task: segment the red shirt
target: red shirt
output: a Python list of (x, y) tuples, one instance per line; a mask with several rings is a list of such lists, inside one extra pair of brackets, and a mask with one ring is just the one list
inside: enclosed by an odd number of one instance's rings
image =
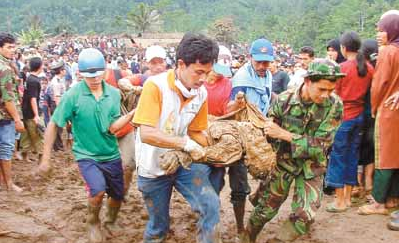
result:
[(345, 77), (337, 81), (336, 88), (336, 92), (342, 100), (344, 105), (343, 119), (344, 121), (352, 119), (360, 115), (364, 110), (365, 100), (365, 96), (371, 85), (372, 78), (374, 73), (374, 69), (371, 65), (367, 63), (367, 67), (368, 71), (366, 77), (360, 77), (357, 72), (357, 60), (349, 60), (340, 64), (342, 73), (346, 73)]
[(211, 84), (205, 82), (204, 85), (206, 87), (208, 94), (208, 114), (216, 116), (221, 116), (225, 114), (227, 109), (227, 105), (230, 100), (230, 96), (232, 89), (232, 85), (230, 80), (222, 76), (223, 77), (215, 81), (215, 83)]

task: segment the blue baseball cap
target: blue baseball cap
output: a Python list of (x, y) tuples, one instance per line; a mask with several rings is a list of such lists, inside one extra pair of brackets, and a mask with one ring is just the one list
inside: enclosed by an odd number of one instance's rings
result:
[(274, 61), (274, 52), (273, 47), (271, 42), (267, 40), (262, 38), (262, 39), (255, 40), (252, 44), (250, 49), (250, 53), (252, 57), (255, 61)]

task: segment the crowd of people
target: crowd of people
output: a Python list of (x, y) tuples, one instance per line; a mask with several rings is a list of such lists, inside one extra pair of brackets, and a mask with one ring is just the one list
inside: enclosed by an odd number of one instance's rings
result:
[[(292, 212), (270, 243), (291, 242), (308, 232), (322, 201), (322, 193), (335, 194), (335, 200), (325, 208), (329, 213), (342, 213), (363, 201), (367, 203), (357, 209), (360, 215), (389, 214), (389, 209), (399, 207), (399, 158), (394, 150), (399, 137), (399, 98), (399, 13), (395, 10), (383, 14), (377, 25), (377, 39), (362, 40), (357, 32), (349, 31), (326, 43), (326, 57), (317, 58), (313, 47), (303, 46), (296, 55), (290, 45), (271, 42), (263, 37), (252, 42), (247, 53), (238, 53), (236, 46), (224, 46), (201, 34), (186, 34), (177, 47), (169, 48), (153, 45), (145, 49), (137, 48), (135, 54), (127, 55), (121, 51), (125, 45), (116, 38), (69, 39), (50, 42), (43, 48), (16, 48), (16, 39), (10, 33), (0, 33), (0, 189), (19, 192), (24, 189), (12, 182), (11, 159), (39, 161), (38, 176), (49, 172), (51, 167), (51, 154), (55, 151), (71, 150), (88, 189), (88, 242), (105, 242), (105, 238), (120, 230), (116, 222), (120, 208), (128, 192), (135, 170), (138, 189), (142, 194), (149, 217), (143, 239), (145, 243), (164, 242), (169, 230), (169, 209), (173, 188), (182, 194), (195, 212), (199, 213), (197, 241), (203, 243), (221, 242), (219, 226), (220, 208), (219, 195), (225, 184), (224, 179), (227, 171), (239, 242), (254, 242), (266, 223), (276, 216), (280, 207), (289, 195), (291, 184), (295, 182)], [(194, 161), (206, 160), (206, 147), (211, 145), (205, 133), (210, 117), (221, 117), (244, 108), (249, 104), (253, 105), (268, 119), (263, 128), (264, 137), (272, 146), (276, 154), (277, 164), (266, 179), (260, 181), (250, 200), (254, 207), (246, 223), (244, 219), (247, 198), (251, 192), (244, 157), (227, 168), (213, 164), (193, 163), (189, 169), (182, 166), (162, 168), (158, 158), (167, 151), (175, 149), (188, 153)], [(399, 211), (393, 211), (388, 222), (388, 229), (399, 231)], [(99, 217), (105, 193), (107, 212), (103, 223)]]

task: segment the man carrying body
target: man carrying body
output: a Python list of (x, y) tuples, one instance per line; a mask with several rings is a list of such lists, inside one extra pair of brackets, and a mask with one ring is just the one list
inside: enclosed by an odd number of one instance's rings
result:
[[(208, 76), (207, 81), (204, 85), (208, 93), (208, 114), (216, 117), (220, 117), (232, 111), (227, 108), (232, 108), (232, 106), (228, 107), (228, 102), (229, 104), (232, 89), (232, 85), (230, 79), (232, 75), (231, 69), (232, 57), (231, 52), (224, 46), (219, 46), (219, 51), (218, 62), (214, 64), (212, 72)], [(240, 234), (244, 231), (244, 223), (245, 203), (246, 197), (250, 191), (247, 180), (247, 172), (241, 161), (236, 163), (228, 168), (229, 179), (229, 183), (231, 190), (231, 201), (236, 219), (237, 233)], [(225, 183), (224, 178), (226, 171), (224, 167), (211, 166), (212, 170), (210, 177), (211, 182), (216, 192), (219, 194), (223, 188)]]
[(118, 90), (107, 84), (103, 79), (103, 75), (105, 68), (105, 61), (103, 55), (97, 49), (87, 48), (80, 53), (78, 62), (80, 74), (84, 77), (84, 81), (77, 83), (63, 96), (52, 117), (45, 134), (45, 143), (42, 162), (39, 167), (39, 172), (44, 173), (49, 171), (50, 165), (51, 148), (56, 137), (57, 127), (64, 127), (69, 120), (72, 124), (72, 129), (74, 136), (73, 152), (81, 173), (88, 189), (88, 237), (90, 243), (103, 242), (103, 236), (100, 227), (99, 215), (104, 194), (108, 193), (107, 210), (105, 225), (106, 229), (112, 233), (116, 227), (115, 222), (124, 196), (123, 191), (123, 171), (115, 132), (121, 128), (133, 118), (133, 111), (124, 116), (120, 117), (120, 94)]
[(231, 109), (235, 110), (245, 106), (245, 103), (235, 101), (238, 93), (243, 92), (247, 101), (257, 106), (257, 107), (265, 116), (267, 113), (270, 105), (272, 90), (272, 76), (269, 70), (270, 62), (274, 61), (273, 47), (269, 40), (263, 39), (258, 39), (253, 42), (250, 49), (250, 60), (239, 69), (232, 79), (232, 85), (233, 89), (229, 106), (235, 107)]
[[(245, 102), (249, 102), (255, 105), (262, 114), (266, 115), (269, 109), (272, 92), (272, 75), (268, 69), (270, 64), (274, 59), (273, 48), (271, 43), (265, 39), (258, 39), (253, 42), (251, 46), (250, 53), (251, 54), (249, 62), (245, 64), (237, 71), (232, 80), (232, 90), (229, 103), (227, 109), (231, 111), (237, 110), (246, 106)], [(251, 190), (248, 183), (247, 170), (242, 160), (232, 167), (235, 175), (229, 180), (234, 180), (237, 187), (233, 191), (231, 200), (236, 217), (237, 229), (239, 236), (242, 234), (244, 226), (244, 219), (246, 199)]]
[(252, 202), (255, 207), (249, 219), (246, 230), (246, 234), (242, 241), (244, 243), (254, 243), (258, 234), (262, 229), (265, 223), (269, 222), (277, 213), (280, 207), (288, 196), (290, 186), (295, 179), (295, 191), (292, 206), (293, 212), (281, 228), (276, 237), (270, 241), (274, 243), (289, 242), (308, 232), (310, 224), (314, 221), (315, 212), (320, 207), (322, 196), (323, 175), (325, 171), (327, 161), (326, 154), (333, 141), (335, 133), (341, 121), (343, 106), (339, 98), (333, 93), (336, 80), (344, 76), (340, 71), (339, 65), (326, 59), (316, 59), (309, 67), (304, 83), (297, 90), (289, 90), (279, 95), (277, 100), (270, 109), (269, 115), (273, 120), (268, 123), (264, 129), (277, 153), (277, 168), (270, 174), (270, 179), (262, 181)]
[(15, 51), (15, 39), (11, 34), (5, 33), (0, 33), (0, 186), (9, 191), (13, 190), (19, 192), (23, 190), (17, 186), (12, 182), (11, 171), (11, 160), (15, 146), (15, 132), (21, 132), (25, 131), (24, 125), (21, 119), (20, 112), (18, 91), (16, 90), (17, 84), (16, 76), (17, 77), (16, 67), (13, 66), (12, 61)]
[(149, 216), (149, 220), (144, 235), (144, 243), (164, 242), (169, 230), (169, 208), (173, 187), (182, 194), (189, 203), (194, 211), (199, 213), (198, 232), (198, 242), (203, 243), (218, 242), (217, 227), (219, 220), (219, 199), (209, 181), (210, 168), (206, 165), (198, 164), (191, 166), (191, 170), (187, 170), (181, 167), (173, 174), (167, 176), (164, 170), (159, 167), (159, 156), (170, 149), (180, 149), (190, 153), (193, 157), (200, 158), (206, 153), (203, 147), (208, 144), (203, 132), (207, 127), (207, 96), (206, 89), (202, 86), (218, 55), (218, 48), (215, 42), (202, 35), (186, 34), (179, 45), (176, 56), (177, 64), (176, 70), (171, 70), (149, 78), (144, 86), (133, 121), (139, 127), (136, 142), (136, 157), (138, 176), (138, 188), (142, 192)]

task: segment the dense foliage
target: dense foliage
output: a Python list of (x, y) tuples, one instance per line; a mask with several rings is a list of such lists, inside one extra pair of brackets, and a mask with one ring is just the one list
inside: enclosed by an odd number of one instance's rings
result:
[[(45, 33), (54, 35), (64, 32), (85, 34), (90, 33), (102, 33), (106, 34), (121, 33), (137, 34), (148, 31), (153, 32), (175, 32), (198, 31), (206, 32), (225, 40), (248, 41), (261, 36), (265, 36), (270, 39), (292, 44), (297, 48), (304, 45), (313, 45), (319, 50), (323, 49), (326, 41), (337, 36), (345, 30), (356, 30), (365, 38), (375, 38), (375, 23), (385, 10), (399, 8), (399, 0), (250, 0), (200, 0), (101, 0), (0, 0), (0, 30), (23, 34), (32, 29), (32, 19), (40, 18), (41, 27)], [(234, 33), (226, 32), (233, 29)], [(228, 26), (222, 26), (225, 21)], [(223, 33), (217, 33), (219, 28)]]

